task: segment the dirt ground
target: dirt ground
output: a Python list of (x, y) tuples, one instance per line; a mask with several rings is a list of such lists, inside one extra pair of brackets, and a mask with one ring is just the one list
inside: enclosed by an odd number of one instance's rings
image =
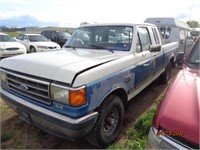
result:
[[(0, 99), (1, 124), (1, 138), (7, 139), (2, 141), (1, 146), (2, 149), (95, 149), (95, 147), (83, 139), (79, 141), (74, 142), (64, 139), (59, 138), (48, 134), (41, 130), (20, 120), (15, 112), (10, 108)], [(124, 139), (124, 133), (127, 129), (132, 127), (137, 118), (147, 110), (155, 101), (158, 96), (166, 89), (169, 84), (164, 85), (159, 83), (155, 81), (145, 89), (132, 100), (128, 103), (128, 108), (125, 113), (124, 125), (119, 137), (116, 143)], [(176, 73), (178, 69), (172, 69), (172, 77), (170, 81), (171, 82)]]

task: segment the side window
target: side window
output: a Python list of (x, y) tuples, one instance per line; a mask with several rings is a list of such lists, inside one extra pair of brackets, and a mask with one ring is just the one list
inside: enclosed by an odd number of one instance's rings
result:
[(16, 37), (17, 39), (22, 40), (23, 36), (24, 35), (20, 35)]
[(181, 40), (185, 40), (186, 38), (186, 31), (184, 30), (180, 30), (180, 38)]
[(52, 40), (56, 40), (56, 34), (53, 32), (52, 31), (51, 38)]
[(139, 27), (138, 30), (139, 39), (141, 44), (142, 50), (142, 51), (146, 51), (151, 49), (150, 48), (151, 43), (149, 33), (147, 28), (143, 27)]
[(160, 33), (161, 33), (163, 39), (168, 39), (170, 35), (171, 31), (171, 28), (165, 28), (161, 27), (160, 29)]
[(44, 32), (44, 34), (48, 39), (52, 38), (49, 36), (51, 36), (51, 32)]
[(23, 40), (29, 40), (27, 36), (25, 34), (23, 37)]

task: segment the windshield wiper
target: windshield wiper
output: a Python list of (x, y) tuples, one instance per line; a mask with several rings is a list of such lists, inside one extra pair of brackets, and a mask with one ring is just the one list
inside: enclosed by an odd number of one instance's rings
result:
[(89, 45), (87, 45), (93, 48), (100, 49), (104, 49), (109, 51), (113, 53), (114, 53), (114, 51), (105, 47), (97, 45), (91, 45), (93, 44)]
[(77, 49), (73, 46), (67, 46), (69, 45), (63, 47), (66, 48), (73, 48), (71, 49), (75, 50)]

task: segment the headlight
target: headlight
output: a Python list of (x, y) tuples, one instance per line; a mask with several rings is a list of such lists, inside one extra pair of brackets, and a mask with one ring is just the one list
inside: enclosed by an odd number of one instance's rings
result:
[(51, 96), (52, 100), (58, 101), (58, 102), (69, 105), (74, 106), (80, 106), (85, 104), (86, 102), (86, 92), (85, 87), (83, 87), (75, 89), (66, 88), (66, 87), (53, 84), (52, 83), (51, 90)]
[(21, 50), (25, 51), (27, 49), (24, 47), (22, 47)]
[(0, 70), (0, 80), (6, 82), (7, 81), (6, 77), (6, 73), (4, 71)]
[(47, 49), (49, 48), (46, 46), (39, 46), (41, 45), (37, 46), (38, 48)]
[(0, 47), (0, 51), (4, 51), (6, 49), (4, 49)]
[(0, 88), (1, 86), (2, 81), (5, 82), (7, 81), (6, 77), (7, 79), (6, 74), (4, 71), (0, 70)]

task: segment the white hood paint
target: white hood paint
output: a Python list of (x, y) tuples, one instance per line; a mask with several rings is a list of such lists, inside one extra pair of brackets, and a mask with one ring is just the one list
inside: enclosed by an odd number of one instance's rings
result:
[(73, 50), (63, 50), (59, 51), (47, 52), (28, 54), (24, 56), (22, 56), (22, 55), (2, 60), (0, 63), (1, 68), (5, 68), (28, 74), (53, 80), (67, 83), (71, 83), (75, 75), (83, 70), (103, 63), (116, 59), (120, 57), (120, 55), (111, 52), (106, 50), (95, 50), (79, 49)]

